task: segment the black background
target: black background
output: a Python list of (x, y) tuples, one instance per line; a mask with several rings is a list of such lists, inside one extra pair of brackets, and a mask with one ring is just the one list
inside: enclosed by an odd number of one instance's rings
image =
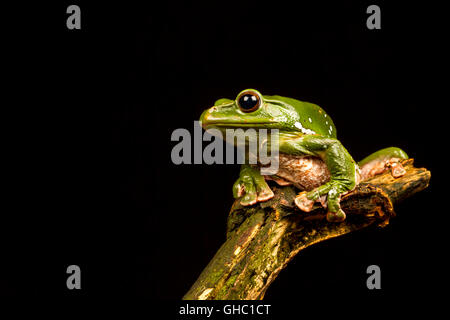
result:
[[(231, 187), (238, 174), (238, 165), (174, 165), (171, 161), (171, 133), (177, 128), (193, 129), (193, 121), (219, 97), (233, 98), (244, 88), (255, 88), (264, 94), (277, 94), (315, 103), (323, 107), (334, 120), (340, 140), (356, 160), (386, 146), (401, 146), (416, 162), (432, 171), (432, 182), (428, 189), (396, 206), (397, 217), (384, 229), (369, 229), (318, 244), (298, 255), (280, 275), (267, 292), (266, 299), (275, 301), (350, 301), (358, 303), (387, 303), (395, 305), (400, 298), (419, 299), (428, 296), (444, 273), (443, 254), (434, 230), (436, 221), (428, 215), (436, 215), (437, 189), (444, 178), (437, 173), (436, 149), (442, 143), (435, 120), (441, 118), (442, 106), (430, 102), (438, 88), (430, 86), (436, 72), (435, 53), (430, 47), (440, 39), (430, 28), (437, 8), (377, 2), (382, 11), (382, 30), (367, 30), (366, 25), (368, 2), (300, 2), (294, 5), (280, 2), (244, 4), (175, 2), (151, 4), (76, 1), (19, 9), (19, 19), (9, 26), (20, 35), (10, 34), (14, 49), (18, 49), (7, 62), (13, 70), (9, 84), (14, 98), (10, 117), (5, 119), (16, 128), (6, 136), (13, 149), (6, 197), (11, 205), (2, 218), (4, 256), (0, 290), (2, 295), (84, 299), (140, 297), (150, 301), (181, 299), (225, 239), (226, 217), (232, 201)], [(380, 265), (382, 272), (382, 291), (369, 291), (366, 287), (366, 267), (372, 264)], [(82, 290), (72, 291), (66, 289), (66, 267), (72, 264), (80, 265), (82, 272)], [(77, 3), (82, 9), (82, 30), (66, 29), (66, 6)]]

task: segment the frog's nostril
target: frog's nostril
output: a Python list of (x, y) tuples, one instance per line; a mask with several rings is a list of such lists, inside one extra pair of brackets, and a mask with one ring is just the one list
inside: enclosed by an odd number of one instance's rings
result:
[(211, 108), (204, 111), (203, 112), (200, 117), (200, 122), (201, 122), (203, 127), (207, 125), (209, 122), (211, 115), (212, 108)]
[(214, 120), (217, 115), (217, 111), (218, 113), (220, 109), (216, 106), (214, 106), (207, 109), (201, 114), (200, 120), (202, 124), (202, 126), (205, 126), (211, 123), (211, 121), (215, 121)]

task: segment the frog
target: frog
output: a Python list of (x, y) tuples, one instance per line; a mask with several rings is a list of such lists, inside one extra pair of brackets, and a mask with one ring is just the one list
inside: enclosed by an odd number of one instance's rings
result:
[[(408, 157), (407, 153), (398, 147), (387, 147), (371, 154), (357, 163), (337, 137), (337, 132), (333, 120), (323, 109), (316, 104), (278, 95), (262, 95), (257, 89), (245, 89), (238, 93), (235, 99), (222, 98), (215, 101), (214, 105), (204, 110), (200, 117), (201, 126), (207, 131), (213, 129), (224, 133), (229, 129), (255, 129), (278, 130), (278, 170), (273, 174), (261, 174), (261, 164), (244, 162), (241, 166), (238, 178), (233, 186), (233, 195), (242, 206), (252, 206), (272, 199), (275, 195), (268, 182), (272, 181), (281, 186), (294, 185), (299, 191), (294, 200), (295, 206), (303, 212), (309, 212), (318, 206), (325, 208), (327, 222), (343, 222), (346, 218), (346, 214), (341, 207), (340, 202), (342, 197), (355, 189), (360, 182), (388, 171), (395, 179), (403, 176), (406, 172), (402, 164)], [(235, 144), (235, 139), (226, 142)], [(223, 134), (224, 141), (227, 135)]]

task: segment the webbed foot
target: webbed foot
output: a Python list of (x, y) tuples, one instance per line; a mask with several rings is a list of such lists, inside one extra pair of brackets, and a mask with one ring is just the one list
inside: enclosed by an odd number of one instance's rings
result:
[(346, 219), (346, 215), (344, 211), (341, 209), (337, 210), (339, 211), (332, 213), (334, 212), (328, 212), (326, 217), (327, 221), (332, 222), (341, 222), (345, 220)]
[(305, 212), (309, 212), (312, 210), (315, 203), (315, 201), (313, 200), (308, 199), (306, 190), (305, 192), (304, 190), (303, 192), (299, 193), (295, 199), (294, 201), (297, 207), (301, 210)]
[(399, 158), (392, 158), (386, 163), (386, 167), (390, 168), (391, 172), (391, 174), (394, 178), (398, 178), (406, 174), (406, 171), (402, 165)]
[(394, 147), (390, 147), (378, 151), (370, 155), (363, 160), (358, 163), (361, 170), (361, 177), (363, 181), (374, 176), (385, 172), (385, 171), (390, 169), (391, 174), (394, 178), (398, 178), (404, 175), (406, 172), (401, 163), (401, 160), (408, 159), (408, 155), (404, 151), (399, 148)]
[[(345, 212), (341, 209), (340, 204), (340, 200), (341, 196), (350, 190), (355, 186), (348, 186), (344, 183), (335, 181), (331, 181), (313, 190), (308, 192), (304, 191), (298, 194), (294, 201), (299, 209), (305, 212), (310, 212), (313, 208), (315, 202), (318, 201), (322, 202), (322, 206), (326, 207), (328, 210), (326, 218), (330, 222), (340, 222), (345, 220), (346, 216)], [(326, 202), (322, 200), (326, 195)]]
[(269, 200), (274, 197), (274, 194), (263, 177), (258, 170), (253, 168), (249, 166), (244, 166), (241, 170), (240, 176), (233, 186), (233, 194), (235, 198), (241, 198), (240, 204), (244, 206), (248, 206), (253, 205), (259, 202), (263, 202)]

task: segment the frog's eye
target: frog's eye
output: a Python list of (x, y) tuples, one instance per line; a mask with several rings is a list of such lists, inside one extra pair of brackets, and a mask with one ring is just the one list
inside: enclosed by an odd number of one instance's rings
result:
[(259, 95), (256, 93), (250, 91), (244, 92), (237, 98), (238, 105), (242, 112), (252, 112), (256, 110), (260, 107), (261, 103), (261, 99)]

